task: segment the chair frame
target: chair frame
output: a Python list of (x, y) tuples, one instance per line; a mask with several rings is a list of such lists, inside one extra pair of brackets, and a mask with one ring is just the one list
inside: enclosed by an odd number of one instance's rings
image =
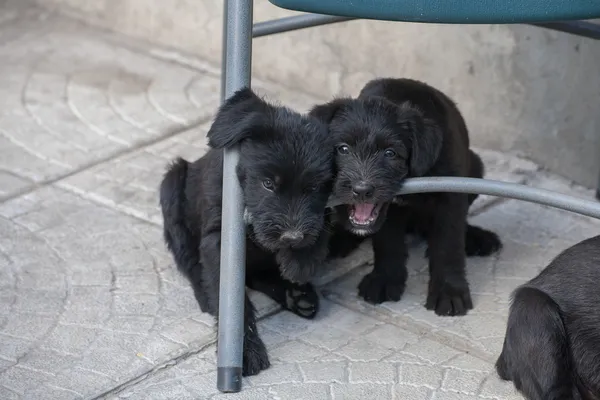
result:
[[(246, 235), (243, 214), (244, 207), (241, 189), (235, 171), (239, 156), (238, 147), (224, 150), (223, 188), (219, 316), (218, 333), (218, 360), (217, 387), (222, 392), (240, 392), (242, 384), (242, 369), (245, 278), (245, 255)], [(253, 24), (253, 0), (224, 0), (222, 69), (221, 82), (221, 102), (243, 87), (251, 87), (252, 38), (317, 26), (348, 21), (354, 18), (314, 14), (305, 14)], [(600, 204), (566, 195), (520, 185), (482, 179), (456, 178), (444, 177), (413, 179), (405, 184), (402, 194), (422, 192), (449, 191), (486, 194), (523, 200), (564, 209), (600, 219)], [(600, 25), (584, 21), (571, 21), (531, 24), (534, 25), (600, 40)]]

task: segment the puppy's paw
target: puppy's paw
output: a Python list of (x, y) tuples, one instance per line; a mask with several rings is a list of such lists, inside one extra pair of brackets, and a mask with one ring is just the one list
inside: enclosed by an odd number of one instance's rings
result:
[(497, 234), (493, 232), (474, 226), (469, 225), (466, 232), (465, 243), (466, 256), (488, 256), (498, 251), (502, 248), (502, 244)]
[(261, 371), (270, 367), (270, 364), (265, 346), (259, 336), (255, 333), (247, 332), (244, 340), (243, 361), (242, 376), (250, 376), (258, 374)]
[(358, 286), (359, 294), (365, 301), (374, 304), (379, 304), (386, 301), (399, 301), (403, 294), (405, 287), (405, 281), (400, 279), (396, 279), (381, 275), (374, 272), (371, 272), (364, 277)]
[(311, 319), (315, 317), (319, 309), (319, 299), (314, 287), (310, 284), (306, 284), (304, 285), (293, 285), (286, 290), (286, 302), (288, 310), (299, 316), (307, 319)]
[(444, 316), (458, 316), (465, 315), (473, 306), (468, 284), (465, 281), (458, 284), (453, 284), (446, 282), (442, 284), (437, 284), (430, 285), (429, 291), (425, 307), (429, 310), (434, 310), (437, 315)]

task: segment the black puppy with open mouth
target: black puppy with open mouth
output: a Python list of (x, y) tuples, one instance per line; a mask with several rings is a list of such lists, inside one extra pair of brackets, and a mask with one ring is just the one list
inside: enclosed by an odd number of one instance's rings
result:
[[(160, 201), (164, 222), (164, 237), (178, 268), (189, 278), (202, 311), (218, 316), (223, 175), (223, 148), (240, 144), (240, 156), (237, 168), (237, 175), (243, 191), (247, 229), (246, 262), (246, 285), (268, 295), (285, 308), (304, 318), (313, 318), (318, 310), (318, 295), (309, 280), (326, 261), (329, 233), (325, 212), (333, 181), (334, 166), (333, 149), (326, 125), (313, 117), (301, 115), (286, 108), (269, 104), (258, 97), (248, 88), (237, 92), (222, 105), (208, 133), (210, 149), (203, 157), (192, 163), (179, 159), (169, 166), (160, 187)], [(254, 307), (246, 294), (244, 324), (243, 376), (253, 375), (270, 366), (264, 344), (258, 334)]]
[(405, 288), (407, 276), (406, 264), (408, 253), (405, 241), (405, 233), (418, 233), (427, 239), (430, 270), (430, 279), (426, 307), (435, 311), (439, 315), (463, 315), (473, 307), (465, 269), (465, 255), (488, 255), (500, 249), (502, 244), (495, 233), (466, 224), (468, 207), (478, 196), (454, 193), (437, 193), (402, 196), (396, 195), (406, 177), (441, 176), (483, 177), (483, 164), (478, 156), (469, 149), (468, 131), (462, 116), (452, 100), (439, 91), (421, 82), (408, 79), (385, 78), (371, 81), (362, 90), (356, 99), (342, 98), (314, 107), (311, 113), (328, 124), (330, 134), (336, 143), (336, 160), (337, 176), (334, 184), (333, 197), (340, 206), (336, 206), (334, 235), (330, 244), (330, 257), (347, 255), (366, 236), (371, 236), (374, 253), (374, 268), (359, 284), (359, 295), (371, 303), (400, 300)]

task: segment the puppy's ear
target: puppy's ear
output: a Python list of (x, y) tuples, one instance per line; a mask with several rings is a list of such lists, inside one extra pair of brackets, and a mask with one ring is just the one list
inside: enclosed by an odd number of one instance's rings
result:
[[(441, 129), (437, 123), (429, 118), (425, 118), (420, 111), (411, 107), (407, 102), (398, 107), (405, 110), (401, 114), (403, 117), (400, 122), (404, 129), (412, 131), (412, 145), (410, 161), (411, 176), (422, 176), (428, 172), (436, 162), (441, 150), (443, 141), (443, 134)], [(412, 108), (412, 111), (409, 118), (407, 118), (406, 110)]]
[(218, 149), (230, 147), (244, 140), (249, 138), (254, 134), (262, 134), (262, 130), (256, 128), (267, 121), (269, 111), (272, 107), (259, 97), (249, 88), (244, 88), (239, 90), (226, 100), (224, 104), (220, 107), (216, 117), (207, 135), (209, 146), (213, 148)]
[(319, 105), (313, 107), (309, 114), (327, 124), (328, 124), (332, 121), (336, 114), (342, 110), (349, 103), (350, 99), (346, 98), (337, 98), (327, 103)]

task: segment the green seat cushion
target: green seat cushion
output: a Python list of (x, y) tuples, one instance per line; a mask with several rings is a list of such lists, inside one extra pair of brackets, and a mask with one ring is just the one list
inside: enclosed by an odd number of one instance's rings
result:
[(275, 5), (287, 9), (306, 12), (368, 19), (415, 22), (468, 24), (509, 23), (524, 23), (543, 22), (600, 18), (600, 0), (268, 0)]

